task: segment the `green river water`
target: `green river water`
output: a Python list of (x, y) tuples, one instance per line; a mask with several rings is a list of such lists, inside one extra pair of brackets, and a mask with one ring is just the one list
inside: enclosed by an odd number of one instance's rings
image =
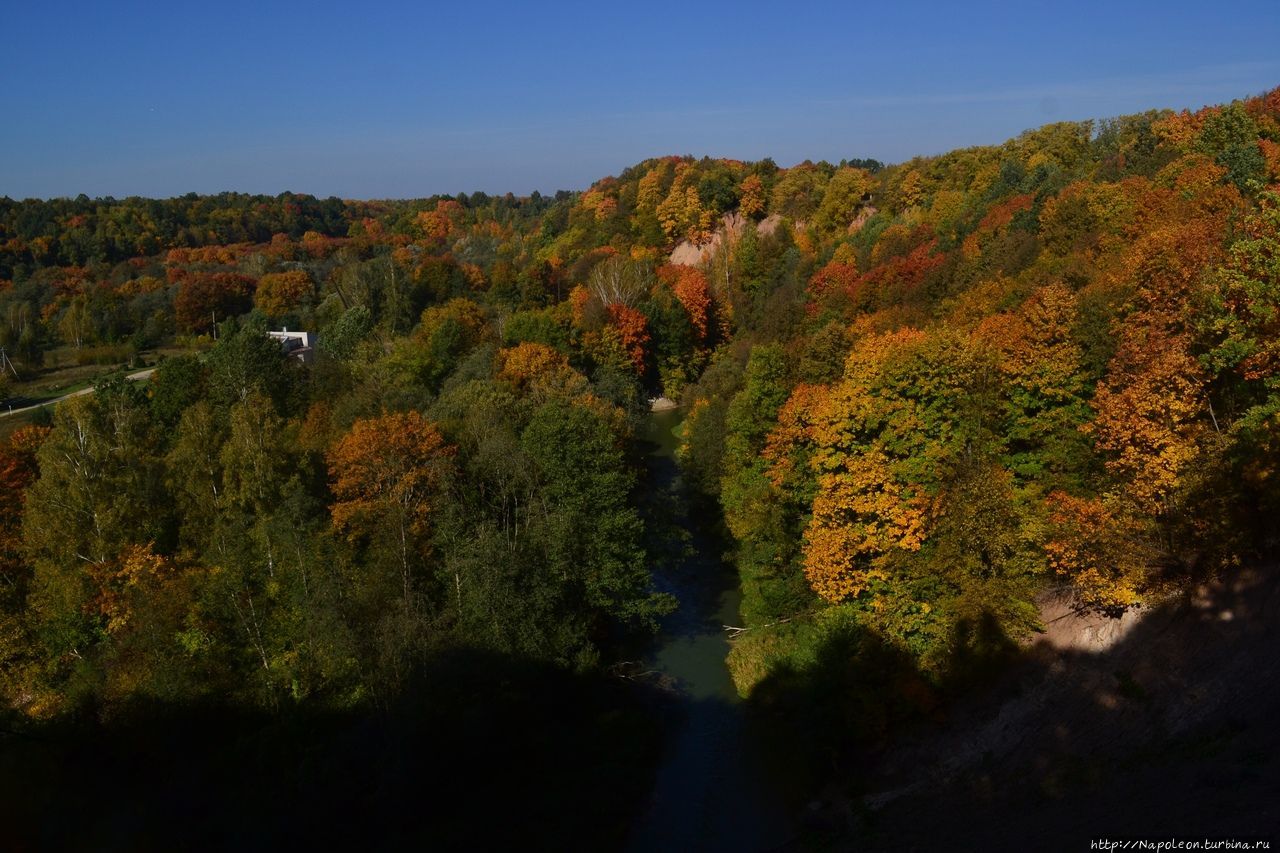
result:
[[(771, 786), (757, 749), (747, 735), (742, 704), (725, 663), (729, 648), (724, 625), (739, 625), (740, 594), (736, 575), (722, 558), (724, 545), (710, 525), (699, 525), (684, 508), (684, 501), (672, 501), (678, 522), (690, 533), (691, 553), (682, 559), (670, 560), (653, 567), (660, 588), (677, 596), (680, 608), (665, 619), (662, 632), (647, 664), (675, 681), (682, 713), (665, 745), (648, 807), (634, 829), (629, 847), (633, 851), (736, 851), (740, 853), (773, 850), (785, 844), (794, 835), (781, 799)], [(677, 410), (651, 414), (648, 439), (652, 446), (649, 463), (652, 486), (680, 495), (682, 486), (675, 457), (676, 435), (683, 414)]]

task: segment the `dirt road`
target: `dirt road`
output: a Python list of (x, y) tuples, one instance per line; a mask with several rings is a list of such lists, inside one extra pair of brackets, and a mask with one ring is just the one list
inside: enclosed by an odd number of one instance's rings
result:
[[(91, 386), (46, 401), (17, 408), (9, 407), (0, 412), (0, 417), (5, 417), (29, 411), (45, 406), (54, 405), (70, 398), (91, 393), (95, 389)], [(129, 374), (125, 378), (131, 381), (146, 381), (154, 372), (154, 367), (144, 370)]]

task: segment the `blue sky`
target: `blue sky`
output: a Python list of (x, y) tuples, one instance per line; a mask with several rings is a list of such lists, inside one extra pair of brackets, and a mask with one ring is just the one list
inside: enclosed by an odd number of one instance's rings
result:
[(0, 194), (16, 198), (79, 194), (169, 196), (192, 191), (304, 192), (353, 198), (412, 197), (439, 193), (573, 190), (652, 155), (687, 154), (794, 162), (869, 156), (891, 162), (962, 146), (995, 143), (1042, 123), (1221, 102), (1280, 86), (1280, 9), (1275, 2), (1159, 3), (717, 3), (380, 3), (54, 3), (6, 0), (0, 31)]

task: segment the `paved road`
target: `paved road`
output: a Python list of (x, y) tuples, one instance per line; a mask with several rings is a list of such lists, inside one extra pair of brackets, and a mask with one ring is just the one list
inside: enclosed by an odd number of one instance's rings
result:
[[(0, 417), (5, 417), (33, 410), (45, 406), (54, 405), (70, 398), (92, 393), (95, 388), (91, 386), (50, 400), (20, 408), (11, 408), (0, 412)], [(143, 381), (149, 378), (154, 372), (154, 367), (127, 375), (126, 379), (132, 381)]]

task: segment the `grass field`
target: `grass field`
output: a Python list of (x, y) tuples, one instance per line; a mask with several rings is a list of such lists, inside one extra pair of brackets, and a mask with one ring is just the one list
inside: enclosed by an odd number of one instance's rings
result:
[(0, 402), (0, 441), (6, 440), (13, 432), (42, 418), (43, 414), (38, 410), (26, 411), (11, 415), (3, 414), (9, 408), (25, 408), (32, 405), (44, 405), (59, 398), (93, 386), (98, 382), (113, 375), (121, 375), (154, 366), (162, 358), (192, 353), (190, 349), (175, 347), (163, 347), (141, 353), (130, 363), (122, 361), (114, 364), (78, 364), (74, 350), (67, 348), (52, 351), (46, 355), (46, 362), (36, 375), (19, 382), (10, 382), (6, 399)]

